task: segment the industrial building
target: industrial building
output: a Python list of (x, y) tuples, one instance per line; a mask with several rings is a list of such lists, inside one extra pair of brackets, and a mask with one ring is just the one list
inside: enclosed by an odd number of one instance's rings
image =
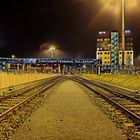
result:
[[(118, 67), (121, 67), (122, 63), (122, 41), (121, 32), (115, 31), (102, 31), (98, 33), (97, 38), (97, 46), (96, 55), (96, 59), (101, 59), (102, 61), (102, 68), (105, 69), (107, 68), (105, 67), (110, 67), (108, 68), (114, 67), (114, 69), (118, 69)], [(126, 67), (131, 66), (133, 66), (134, 61), (133, 56), (134, 58), (134, 54), (133, 47), (134, 47), (133, 38), (132, 32), (130, 30), (126, 30), (125, 33), (125, 42), (124, 59), (124, 63)]]

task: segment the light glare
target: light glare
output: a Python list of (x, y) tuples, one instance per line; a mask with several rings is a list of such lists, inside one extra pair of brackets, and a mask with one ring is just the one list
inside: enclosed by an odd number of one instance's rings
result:
[[(119, 14), (120, 13), (119, 10), (120, 12), (121, 2), (123, 0), (110, 0), (104, 1), (106, 0), (100, 0), (100, 2), (101, 6), (102, 6), (107, 10), (109, 10), (114, 13)], [(132, 11), (133, 9), (134, 7), (136, 11), (137, 8), (137, 11), (140, 7), (140, 0), (125, 0), (125, 9), (128, 11)]]

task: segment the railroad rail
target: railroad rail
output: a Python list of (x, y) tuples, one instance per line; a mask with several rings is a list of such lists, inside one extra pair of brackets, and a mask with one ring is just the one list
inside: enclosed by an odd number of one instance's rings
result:
[(74, 77), (73, 80), (83, 85), (89, 89), (90, 90), (97, 95), (101, 97), (112, 105), (114, 106), (127, 116), (130, 119), (136, 124), (134, 125), (140, 125), (140, 100), (137, 96), (133, 95), (136, 93), (132, 92), (127, 95), (125, 91), (124, 93), (123, 90), (118, 91), (114, 88), (109, 86), (104, 86), (106, 85), (99, 83), (94, 82), (96, 81), (92, 81), (79, 77)]
[(7, 99), (5, 98), (10, 98), (10, 97), (18, 95), (23, 94), (26, 92), (31, 90), (34, 89), (34, 88), (44, 84), (47, 82), (47, 83), (51, 82), (51, 81), (56, 79), (60, 77), (61, 76), (56, 76), (54, 77), (49, 78), (45, 79), (47, 78), (40, 80), (36, 80), (38, 81), (27, 83), (26, 85), (24, 82), (24, 86), (19, 89), (18, 89), (11, 91), (5, 95), (1, 96), (0, 98), (0, 102), (3, 100)]
[(8, 116), (12, 114), (12, 113), (20, 108), (25, 105), (39, 95), (44, 92), (48, 89), (55, 85), (59, 82), (63, 80), (64, 80), (64, 78), (59, 76), (57, 76), (55, 77), (43, 80), (38, 83), (36, 83), (36, 84), (29, 87), (24, 88), (20, 90), (14, 91), (13, 92), (13, 93), (7, 95), (0, 98), (0, 122), (6, 118)]

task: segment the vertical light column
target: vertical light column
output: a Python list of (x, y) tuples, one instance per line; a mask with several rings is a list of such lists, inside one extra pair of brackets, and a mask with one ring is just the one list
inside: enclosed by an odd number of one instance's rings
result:
[[(53, 60), (54, 56), (54, 52), (55, 48), (56, 47), (52, 46), (50, 47), (51, 53), (52, 56), (51, 56)], [(51, 71), (53, 74), (53, 63), (51, 67)]]
[(125, 48), (125, 0), (122, 0), (122, 63), (123, 69), (125, 64), (124, 58)]
[(53, 46), (50, 47), (51, 53), (51, 57), (54, 58), (54, 53), (55, 47)]
[(59, 63), (58, 65), (58, 72), (60, 75), (61, 72), (61, 68)]

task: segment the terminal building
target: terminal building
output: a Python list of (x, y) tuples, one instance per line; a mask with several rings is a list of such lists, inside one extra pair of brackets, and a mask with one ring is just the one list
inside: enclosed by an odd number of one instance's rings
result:
[[(121, 32), (115, 31), (102, 31), (98, 33), (97, 38), (97, 46), (96, 55), (96, 59), (101, 59), (103, 68), (110, 67), (114, 65), (114, 67), (118, 66), (117, 67), (122, 65), (122, 41)], [(124, 59), (124, 63), (126, 67), (129, 66), (133, 66), (134, 61), (133, 59), (134, 55), (133, 46), (134, 48), (133, 37), (132, 32), (130, 30), (126, 30), (125, 33), (125, 44)]]

